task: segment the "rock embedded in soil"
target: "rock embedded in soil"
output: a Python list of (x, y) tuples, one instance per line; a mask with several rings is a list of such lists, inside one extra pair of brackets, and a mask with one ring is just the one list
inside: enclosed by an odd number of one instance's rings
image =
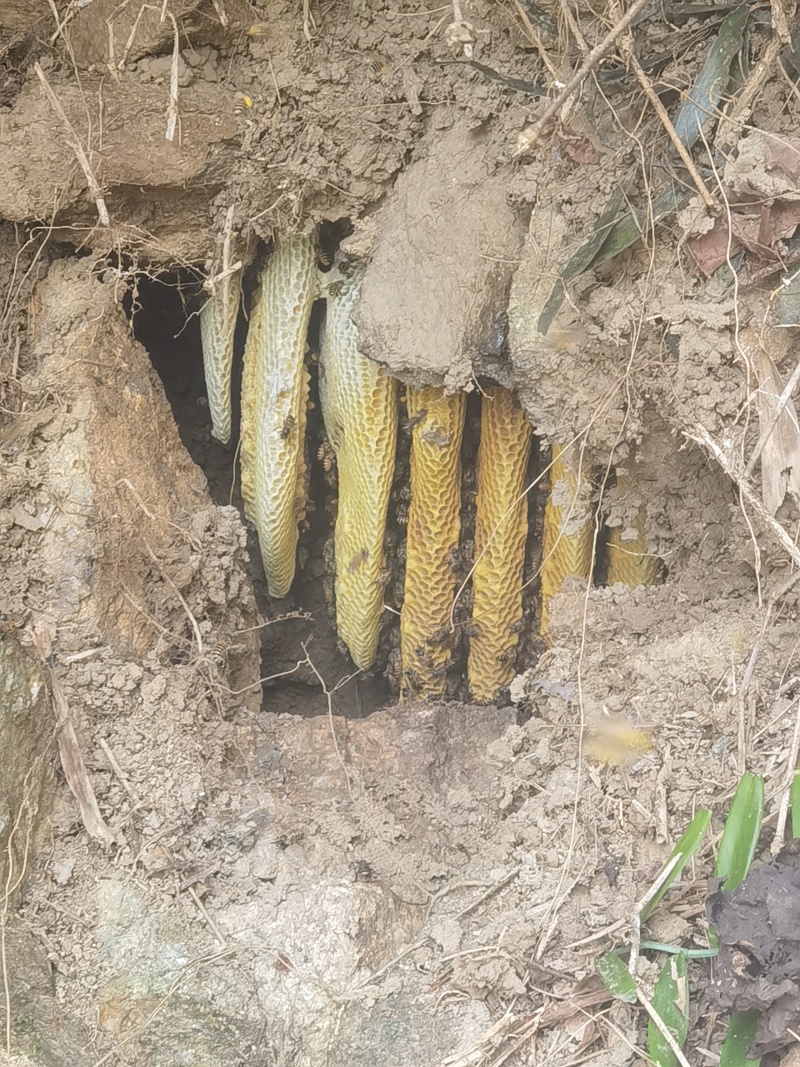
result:
[(362, 295), (354, 313), (364, 354), (388, 367), (391, 373), (416, 385), (442, 385), (449, 391), (464, 388), (475, 375), (489, 375), (508, 388), (513, 385), (505, 349), (505, 314), (511, 276), (525, 233), (524, 218), (507, 204), (507, 176), (491, 170), (485, 159), (485, 140), (481, 133), (460, 126), (448, 131), (435, 130), (420, 142), (417, 159), (399, 176), (385, 204), (376, 215), (377, 240), (362, 283)]

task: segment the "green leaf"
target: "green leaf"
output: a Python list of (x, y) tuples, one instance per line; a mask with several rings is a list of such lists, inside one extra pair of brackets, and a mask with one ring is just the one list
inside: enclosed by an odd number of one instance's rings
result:
[(747, 1059), (747, 1051), (754, 1039), (759, 1018), (759, 1011), (752, 1010), (747, 1012), (733, 1012), (730, 1017), (726, 1036), (721, 1047), (719, 1067), (758, 1067), (761, 1061), (760, 1057), (753, 1059)]
[(629, 1003), (635, 1003), (638, 999), (636, 984), (624, 962), (612, 950), (597, 960), (597, 971), (609, 993), (616, 999)]
[(741, 778), (731, 804), (719, 847), (715, 869), (715, 877), (721, 881), (723, 889), (731, 891), (737, 888), (746, 876), (753, 858), (760, 834), (763, 816), (764, 796), (764, 783), (761, 777), (746, 772)]
[(636, 209), (625, 214), (613, 227), (606, 240), (592, 262), (592, 269), (616, 257), (643, 237), (650, 227), (676, 211), (688, 200), (690, 195), (685, 188), (677, 186), (669, 186), (651, 201), (648, 209), (642, 210)]
[(686, 148), (692, 147), (699, 137), (703, 124), (711, 118), (717, 118), (717, 108), (728, 86), (731, 62), (736, 54), (741, 50), (744, 32), (749, 17), (749, 6), (743, 2), (728, 14), (721, 25), (719, 34), (707, 53), (703, 69), (692, 85), (674, 122), (675, 133)]
[(645, 905), (640, 912), (640, 921), (646, 920), (656, 907), (666, 892), (678, 877), (688, 861), (697, 851), (711, 820), (711, 811), (707, 809), (700, 809), (672, 851), (658, 878), (663, 877), (663, 873), (674, 861), (674, 865), (656, 893)]
[(619, 186), (611, 196), (603, 212), (596, 220), (591, 235), (570, 258), (561, 269), (559, 278), (542, 310), (536, 327), (540, 333), (546, 334), (561, 306), (565, 295), (564, 281), (574, 278), (590, 269), (597, 254), (608, 238), (610, 231), (617, 219), (623, 204), (624, 188)]
[(792, 829), (792, 834), (793, 838), (800, 838), (800, 773), (794, 775), (790, 795), (791, 803)]
[[(680, 1048), (685, 1043), (688, 1031), (689, 988), (688, 977), (688, 961), (685, 953), (679, 952), (667, 960), (656, 983), (652, 1003), (654, 1009), (674, 1038)], [(656, 1067), (676, 1067), (677, 1057), (664, 1036), (651, 1018), (648, 1022), (648, 1052)]]

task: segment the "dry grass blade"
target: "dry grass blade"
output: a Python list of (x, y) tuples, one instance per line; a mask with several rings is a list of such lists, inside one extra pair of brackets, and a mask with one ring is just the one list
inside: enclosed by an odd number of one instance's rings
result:
[(113, 843), (114, 837), (101, 815), (70, 716), (69, 706), (60, 683), (51, 669), (50, 674), (50, 685), (57, 718), (59, 753), (67, 784), (79, 804), (82, 820), (87, 831), (92, 837), (106, 844)]
[(172, 13), (168, 11), (168, 16), (172, 22), (174, 38), (170, 79), (170, 92), (167, 110), (167, 128), (165, 136), (170, 143), (174, 138), (179, 116), (178, 107), (178, 92), (180, 45), (177, 21)]

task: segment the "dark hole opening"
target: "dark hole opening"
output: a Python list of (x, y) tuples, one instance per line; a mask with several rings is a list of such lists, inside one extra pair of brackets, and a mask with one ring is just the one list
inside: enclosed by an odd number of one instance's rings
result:
[[(317, 364), (310, 360), (311, 386), (308, 422), (309, 510), (301, 529), (296, 577), (290, 594), (281, 600), (272, 600), (267, 593), (256, 533), (248, 523), (249, 572), (259, 609), (269, 624), (262, 628), (262, 679), (285, 675), (263, 685), (263, 708), (271, 712), (304, 715), (328, 714), (328, 699), (310, 667), (295, 667), (305, 656), (303, 645), (329, 691), (356, 671), (349, 656), (340, 644), (326, 606), (324, 548), (331, 531), (331, 516), (323, 470), (314, 453), (322, 436)], [(231, 504), (243, 511), (235, 460), (239, 429), (242, 361), (247, 329), (246, 316), (241, 308), (237, 324), (232, 383), (233, 430), (230, 444), (222, 444), (212, 437), (203, 366), (198, 311), (204, 299), (198, 275), (190, 272), (139, 275), (122, 302), (137, 340), (146, 348), (172, 409), (182, 442), (207, 479), (211, 498), (219, 506)], [(357, 675), (331, 695), (333, 711), (340, 715), (359, 718), (385, 705), (392, 697), (392, 689), (380, 667)], [(312, 351), (316, 348), (319, 331), (319, 308), (315, 308), (309, 333)], [(255, 281), (254, 273), (244, 277), (244, 304), (249, 306)]]

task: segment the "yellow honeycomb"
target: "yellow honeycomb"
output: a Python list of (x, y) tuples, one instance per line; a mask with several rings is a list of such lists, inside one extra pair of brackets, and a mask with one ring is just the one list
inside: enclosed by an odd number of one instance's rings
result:
[(515, 657), (523, 611), (522, 589), (525, 548), (528, 531), (527, 498), (524, 494), (531, 442), (532, 428), (513, 393), (496, 385), (485, 389), (482, 401), (481, 433), (478, 463), (478, 485), (473, 582), (472, 632), (468, 662), (469, 695), (476, 701), (490, 701), (498, 689), (510, 682), (514, 675)]
[(541, 632), (546, 638), (549, 630), (549, 601), (561, 588), (566, 578), (575, 577), (590, 581), (592, 577), (594, 540), (591, 473), (576, 450), (566, 449), (555, 443), (552, 446), (551, 489), (545, 509), (542, 552), (541, 579), (541, 597), (542, 603)]
[(280, 598), (288, 594), (295, 572), (298, 525), (305, 511), (305, 475), (304, 446), (309, 377), (304, 364), (306, 337), (311, 309), (317, 290), (316, 254), (312, 236), (290, 236), (279, 241), (262, 274), (259, 290), (251, 316), (244, 357), (240, 462), (245, 515), (256, 527), (270, 596)]
[(231, 433), (231, 370), (233, 358), (234, 339), (240, 296), (240, 284), (238, 275), (225, 279), (218, 291), (210, 294), (199, 314), (205, 377), (213, 436), (224, 443), (229, 441)]
[(339, 499), (335, 531), (337, 632), (348, 648), (356, 666), (367, 669), (375, 663), (384, 601), (384, 537), (395, 462), (398, 404), (397, 381), (358, 351), (358, 333), (350, 315), (358, 293), (359, 274), (345, 275), (335, 266), (325, 277), (322, 294), (327, 296), (327, 308), (320, 340), (320, 396), (327, 435), (337, 457)]
[(451, 657), (448, 633), (456, 583), (456, 564), (460, 531), (461, 493), (461, 467), (460, 454), (464, 423), (466, 395), (462, 392), (448, 396), (438, 387), (409, 388), (407, 392), (408, 415), (411, 426), (411, 496), (407, 532), (405, 587), (400, 626), (401, 636), (402, 690), (404, 694), (428, 698), (441, 696), (444, 690), (446, 669)]
[[(645, 505), (640, 505), (627, 529), (622, 525), (611, 528), (608, 542), (609, 562), (607, 580), (608, 586), (620, 582), (632, 588), (660, 584), (663, 574), (663, 567), (661, 558), (647, 552), (647, 537), (646, 532), (647, 510)], [(630, 476), (618, 469), (617, 476), (617, 488), (621, 495), (625, 494), (629, 486)], [(635, 537), (631, 538), (629, 532), (635, 532)]]

